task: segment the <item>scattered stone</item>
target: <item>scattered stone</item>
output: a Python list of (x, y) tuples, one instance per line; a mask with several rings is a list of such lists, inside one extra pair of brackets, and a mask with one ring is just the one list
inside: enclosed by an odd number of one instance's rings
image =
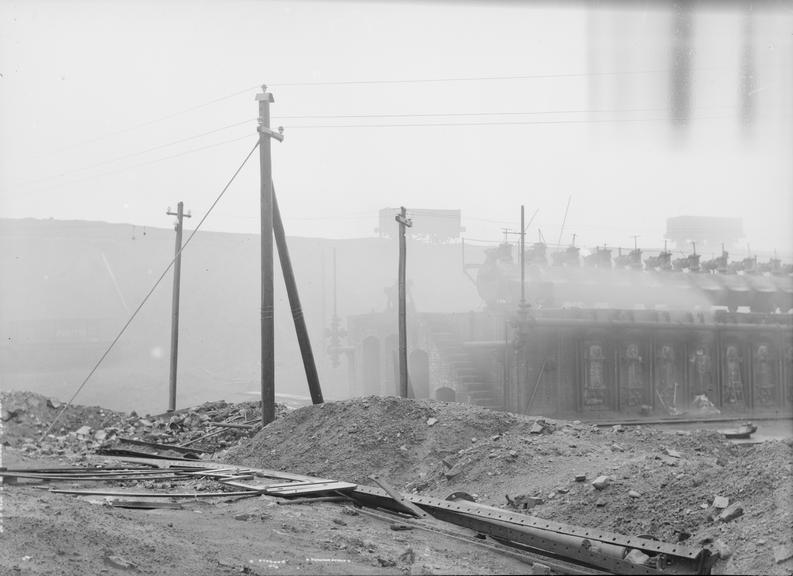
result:
[(490, 437), (491, 441), (496, 441), (500, 439), (501, 438), (501, 434), (496, 434)]
[(625, 429), (622, 425), (618, 424), (615, 425), (611, 427), (611, 429), (614, 432), (623, 432), (626, 430)]
[(137, 568), (135, 564), (118, 555), (108, 555), (104, 557), (105, 563), (115, 568), (123, 569), (124, 570), (133, 569)]
[(603, 497), (599, 497), (595, 503), (596, 507), (605, 507), (607, 503), (607, 502)]
[(679, 458), (681, 457), (681, 453), (675, 450), (667, 448), (665, 448), (664, 451), (667, 455), (673, 458)]
[(476, 437), (472, 437), (471, 440), (472, 443), (476, 443), (477, 442), (477, 438)]
[(642, 495), (638, 492), (634, 490), (630, 490), (628, 493), (629, 497), (634, 498), (640, 498), (641, 496)]
[(249, 513), (239, 513), (235, 515), (234, 514), (233, 519), (240, 521), (246, 521), (253, 517), (253, 515)]
[(531, 435), (532, 434), (542, 434), (545, 429), (545, 427), (538, 422), (535, 422), (531, 427), (529, 431)]
[(713, 543), (713, 548), (715, 552), (721, 559), (725, 560), (729, 559), (732, 555), (732, 550), (726, 543), (719, 539), (716, 539)]
[(456, 463), (452, 468), (444, 472), (445, 478), (449, 479), (453, 478), (463, 472), (465, 469), (472, 461), (468, 458), (464, 458)]
[(427, 420), (427, 424), (428, 426), (432, 426), (438, 422), (438, 419), (434, 417), (432, 417)]
[(530, 509), (545, 502), (539, 497), (522, 494), (523, 495), (516, 495), (513, 499), (508, 495), (505, 496), (509, 505), (516, 508), (525, 509)]
[(727, 497), (719, 496), (715, 496), (713, 502), (713, 507), (719, 509), (726, 509), (729, 505), (729, 500)]
[(544, 576), (552, 574), (550, 567), (544, 564), (538, 562), (534, 562), (531, 567), (530, 575), (539, 575)]
[(413, 530), (414, 526), (409, 525), (405, 524), (401, 524), (393, 523), (395, 524), (390, 524), (390, 529), (393, 531), (404, 531)]
[(774, 546), (773, 551), (775, 563), (779, 564), (793, 558), (793, 545), (789, 544), (784, 544), (780, 545)]
[(510, 450), (509, 453), (509, 457), (512, 458), (517, 458), (518, 454), (515, 450)]
[(717, 517), (719, 521), (724, 522), (728, 522), (734, 519), (739, 517), (743, 514), (743, 510), (741, 502), (737, 502), (724, 509)]
[(638, 565), (645, 565), (650, 558), (648, 555), (637, 549), (633, 549), (625, 556), (625, 560), (633, 564)]
[(569, 489), (565, 487), (559, 487), (558, 489), (557, 487), (557, 492), (561, 494), (567, 494), (569, 491)]
[(585, 482), (587, 477), (586, 478), (586, 474), (579, 474), (575, 476), (575, 481), (578, 482)]
[(396, 566), (396, 562), (393, 560), (379, 556), (378, 555), (377, 560), (377, 561), (381, 567), (391, 567)]
[(409, 565), (415, 563), (415, 553), (411, 547), (408, 547), (399, 557), (398, 559), (401, 563)]
[(90, 435), (91, 427), (86, 425), (81, 427), (75, 432), (77, 436), (86, 436)]
[(620, 445), (616, 443), (614, 443), (610, 446), (613, 451), (624, 452), (625, 450), (625, 448)]
[(592, 483), (593, 487), (598, 490), (602, 490), (606, 488), (610, 484), (611, 480), (608, 476), (598, 476)]
[(336, 524), (342, 526), (347, 526), (347, 523), (344, 521), (338, 518), (335, 518), (331, 521)]

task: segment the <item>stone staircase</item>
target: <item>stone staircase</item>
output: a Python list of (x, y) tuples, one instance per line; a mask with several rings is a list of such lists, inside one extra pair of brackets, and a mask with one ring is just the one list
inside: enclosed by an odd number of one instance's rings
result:
[(489, 383), (487, 377), (482, 368), (477, 365), (471, 353), (464, 348), (462, 336), (449, 319), (436, 318), (429, 323), (431, 344), (438, 352), (437, 356), (442, 364), (447, 385), (455, 389), (458, 402), (467, 403), (499, 410), (503, 409), (503, 392), (500, 385), (495, 387)]

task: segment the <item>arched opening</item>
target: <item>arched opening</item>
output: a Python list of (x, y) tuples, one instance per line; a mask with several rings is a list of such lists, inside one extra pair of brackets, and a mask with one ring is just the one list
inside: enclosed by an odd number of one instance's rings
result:
[(429, 356), (424, 350), (416, 349), (411, 352), (409, 359), (409, 386), (412, 398), (429, 398)]

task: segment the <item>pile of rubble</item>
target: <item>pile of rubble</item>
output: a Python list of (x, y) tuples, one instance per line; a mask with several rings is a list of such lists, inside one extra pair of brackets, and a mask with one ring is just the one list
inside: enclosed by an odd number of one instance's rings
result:
[(780, 551), (793, 549), (789, 528), (793, 523), (793, 440), (736, 445), (714, 430), (690, 431), (616, 425), (598, 426), (580, 422), (540, 419), (459, 404), (371, 397), (299, 408), (228, 451), (224, 460), (235, 464), (270, 468), (366, 484), (371, 474), (387, 478), (401, 491), (442, 498), (471, 498), (483, 504), (583, 526), (595, 526), (627, 535), (643, 533), (668, 542), (689, 541), (718, 549), (729, 573), (787, 573), (791, 560)]
[[(260, 428), (260, 406), (256, 401), (233, 404), (222, 401), (211, 402), (165, 414), (140, 416), (134, 411), (128, 414), (95, 407), (70, 405), (30, 392), (4, 392), (0, 398), (2, 406), (2, 443), (30, 454), (41, 455), (77, 456), (114, 447), (126, 439), (142, 442), (188, 447), (197, 454), (205, 453), (210, 454), (229, 447)], [(284, 406), (276, 405), (276, 418), (283, 416), (287, 410)], [(58, 420), (52, 430), (45, 434), (57, 416)]]

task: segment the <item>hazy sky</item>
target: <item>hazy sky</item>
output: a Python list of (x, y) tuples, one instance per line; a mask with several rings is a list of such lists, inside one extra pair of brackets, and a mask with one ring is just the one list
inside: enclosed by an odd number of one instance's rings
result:
[[(767, 3), (751, 15), (751, 102), (754, 120), (747, 128), (741, 121), (741, 60), (746, 57), (746, 9), (710, 4), (693, 12), (688, 52), (691, 70), (691, 122), (678, 130), (669, 121), (670, 70), (674, 43), (675, 16), (655, 1), (625, 13), (603, 8), (589, 12), (583, 3), (326, 2), (0, 1), (0, 216), (99, 220), (165, 228), (172, 222), (165, 209), (180, 200), (198, 217), (204, 213), (255, 141), (257, 85), (267, 82), (275, 96), (272, 124), (285, 126), (286, 141), (274, 144), (273, 177), (289, 235), (345, 237), (372, 236), (380, 207), (461, 208), (467, 237), (497, 241), (504, 226), (518, 226), (520, 205), (538, 214), (529, 232), (533, 241), (539, 227), (547, 241), (556, 243), (568, 197), (573, 197), (562, 242), (576, 232), (579, 245), (632, 245), (635, 233), (645, 247), (661, 246), (667, 217), (685, 214), (742, 217), (751, 248), (789, 250), (793, 243), (793, 10), (788, 3)], [(205, 224), (208, 230), (256, 232), (259, 225), (259, 160), (254, 157)]]

